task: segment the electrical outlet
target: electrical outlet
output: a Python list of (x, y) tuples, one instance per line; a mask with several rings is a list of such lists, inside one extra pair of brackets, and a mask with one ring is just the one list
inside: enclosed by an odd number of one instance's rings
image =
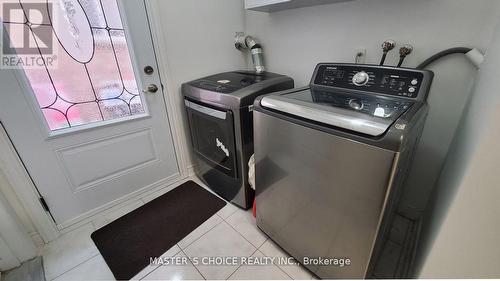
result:
[(364, 48), (356, 48), (355, 51), (354, 56), (355, 54), (354, 62), (358, 64), (364, 64), (366, 60), (366, 49)]

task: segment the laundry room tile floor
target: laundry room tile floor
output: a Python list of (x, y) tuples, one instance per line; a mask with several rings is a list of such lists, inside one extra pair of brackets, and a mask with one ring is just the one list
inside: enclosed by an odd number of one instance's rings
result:
[[(165, 253), (162, 257), (201, 257), (205, 256), (214, 257), (218, 256), (259, 257), (265, 256), (274, 257), (288, 257), (288, 255), (269, 239), (255, 224), (251, 211), (244, 211), (228, 203), (226, 206)], [(101, 255), (91, 240), (90, 234), (103, 223), (89, 223), (63, 235), (41, 249), (47, 280), (75, 280), (113, 280), (113, 276)], [(272, 279), (276, 280), (291, 279), (313, 279), (313, 275), (301, 266), (297, 265), (279, 265), (278, 264), (230, 266), (200, 265), (189, 262), (181, 265), (150, 265), (135, 276), (132, 280), (163, 280), (232, 279)], [(137, 202), (131, 202), (129, 206), (124, 204), (122, 212), (118, 210), (117, 214), (124, 214), (138, 207)], [(114, 218), (114, 214), (111, 214), (109, 219)]]
[(47, 280), (52, 280), (62, 274), (98, 255), (99, 252), (90, 237), (91, 234), (94, 230), (93, 225), (89, 223), (60, 237), (56, 240), (45, 246), (42, 250), (43, 262), (45, 274)]

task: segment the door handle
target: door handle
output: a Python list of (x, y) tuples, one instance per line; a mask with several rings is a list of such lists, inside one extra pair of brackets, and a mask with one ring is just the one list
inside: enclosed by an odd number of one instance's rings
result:
[(157, 85), (153, 84), (149, 84), (146, 89), (143, 90), (144, 93), (156, 93), (158, 90), (159, 89)]

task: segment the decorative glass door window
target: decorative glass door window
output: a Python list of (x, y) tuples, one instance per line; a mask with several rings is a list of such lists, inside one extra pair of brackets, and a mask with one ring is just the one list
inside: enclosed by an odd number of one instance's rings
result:
[[(13, 47), (21, 54), (28, 41), (30, 46), (35, 46), (38, 53), (34, 55), (43, 63), (38, 67), (23, 67), (39, 106), (51, 131), (74, 127), (111, 120), (143, 115), (145, 111), (138, 88), (116, 0), (22, 0), (18, 2), (1, 0), (3, 7), (2, 18)], [(47, 32), (53, 36), (51, 54), (47, 53), (38, 35), (41, 30)], [(9, 7), (10, 12), (6, 12), (5, 3), (11, 3)], [(11, 5), (17, 5), (18, 11), (13, 10)], [(53, 61), (48, 60), (52, 54)]]

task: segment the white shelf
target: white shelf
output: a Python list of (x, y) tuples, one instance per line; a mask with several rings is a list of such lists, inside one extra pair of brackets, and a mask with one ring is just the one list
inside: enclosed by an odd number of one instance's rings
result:
[(335, 3), (342, 2), (353, 1), (351, 0), (245, 0), (245, 9), (250, 10), (264, 12), (274, 12), (289, 9), (299, 8), (303, 7), (319, 5)]

